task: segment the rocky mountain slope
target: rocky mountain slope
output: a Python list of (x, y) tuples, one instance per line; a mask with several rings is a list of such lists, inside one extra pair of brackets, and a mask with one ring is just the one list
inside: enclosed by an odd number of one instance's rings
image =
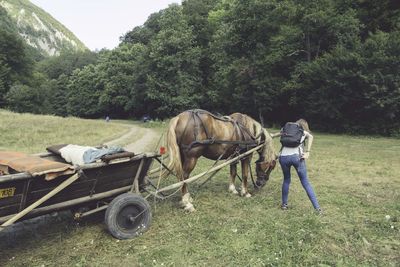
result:
[(43, 10), (27, 0), (0, 0), (0, 7), (4, 8), (14, 24), (13, 27), (28, 44), (36, 49), (44, 56), (58, 55), (61, 51), (68, 50), (78, 51), (87, 49), (85, 45), (70, 31), (63, 25)]

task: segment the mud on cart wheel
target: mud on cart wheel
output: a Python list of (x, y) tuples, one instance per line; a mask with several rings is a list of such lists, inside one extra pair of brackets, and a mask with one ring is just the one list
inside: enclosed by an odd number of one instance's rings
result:
[(130, 239), (146, 231), (150, 225), (151, 221), (151, 208), (147, 201), (142, 196), (131, 193), (125, 193), (112, 200), (107, 209), (105, 215), (105, 223), (109, 231), (115, 238), (122, 239)]

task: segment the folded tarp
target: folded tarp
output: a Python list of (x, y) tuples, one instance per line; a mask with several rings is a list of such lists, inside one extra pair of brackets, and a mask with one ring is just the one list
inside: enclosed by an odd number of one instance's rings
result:
[(83, 156), (83, 158), (85, 163), (90, 163), (94, 162), (99, 159), (102, 159), (104, 156), (109, 155), (114, 155), (122, 153), (126, 151), (122, 148), (120, 147), (109, 147), (111, 148), (92, 149), (86, 150)]
[(75, 169), (69, 164), (62, 163), (45, 159), (40, 157), (26, 154), (25, 153), (9, 151), (0, 151), (0, 160), (1, 170), (6, 173), (9, 173), (9, 168), (13, 169), (18, 172), (26, 172), (33, 176), (37, 176), (44, 175), (46, 180), (51, 180), (59, 176), (72, 174), (75, 173)]

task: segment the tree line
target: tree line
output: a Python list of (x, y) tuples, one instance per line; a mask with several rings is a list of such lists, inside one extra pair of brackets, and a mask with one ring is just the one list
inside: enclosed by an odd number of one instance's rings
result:
[[(42, 59), (36, 59), (19, 38), (4, 28), (0, 27), (0, 106), (20, 112), (29, 112), (95, 118), (107, 116), (125, 118), (147, 116), (163, 119), (173, 116), (186, 109), (201, 108), (224, 114), (235, 112), (246, 113), (268, 125), (277, 125), (303, 117), (316, 129), (333, 132), (368, 133), (400, 136), (400, 2), (393, 0), (373, 1), (369, 0), (184, 0), (181, 5), (174, 4), (165, 9), (151, 15), (143, 25), (134, 28), (121, 37), (120, 45), (116, 49), (93, 52), (65, 53), (60, 56)], [(7, 24), (2, 12), (0, 23)]]

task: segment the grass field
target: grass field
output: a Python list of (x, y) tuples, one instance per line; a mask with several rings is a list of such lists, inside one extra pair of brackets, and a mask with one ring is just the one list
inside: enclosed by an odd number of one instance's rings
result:
[(0, 109), (0, 150), (15, 150), (30, 153), (35, 153), (44, 152), (46, 147), (51, 145), (63, 143), (69, 143), (83, 145), (91, 145), (95, 146), (118, 137), (130, 129), (126, 125), (106, 123), (105, 121), (97, 120), (86, 120), (74, 118), (63, 118), (52, 116), (40, 116), (28, 114), (22, 114), (14, 113)]
[[(105, 228), (102, 215), (94, 216), (80, 223), (73, 222), (68, 213), (45, 217), (42, 221), (27, 222), (13, 232), (0, 234), (0, 265), (11, 266), (400, 266), (400, 159), (398, 155), (400, 140), (377, 137), (357, 137), (314, 133), (314, 143), (310, 158), (307, 162), (310, 179), (324, 212), (322, 216), (316, 215), (294, 172), (290, 190), (289, 201), (290, 209), (286, 211), (279, 210), (282, 178), (279, 166), (272, 174), (270, 180), (262, 190), (254, 193), (252, 198), (247, 199), (227, 193), (228, 169), (222, 170), (210, 181), (201, 187), (201, 181), (190, 186), (197, 211), (189, 215), (178, 207), (179, 195), (174, 195), (170, 199), (161, 202), (150, 199), (153, 213), (153, 222), (148, 232), (132, 240), (119, 241), (111, 237)], [(59, 122), (46, 126), (47, 130), (39, 133), (41, 138), (30, 139), (29, 143), (20, 140), (30, 135), (19, 136), (18, 131), (35, 127), (48, 118), (32, 117), (19, 121), (19, 114), (11, 120), (19, 126), (9, 130), (7, 135), (1, 135), (1, 149), (13, 149), (30, 152), (44, 145), (42, 140), (50, 140), (54, 143), (64, 143), (67, 135), (60, 131), (58, 136), (54, 134), (59, 129), (69, 122), (63, 119), (51, 118)], [(85, 135), (92, 130), (87, 121), (74, 120), (81, 130), (75, 132), (74, 140), (88, 142)], [(212, 163), (202, 159), (194, 172), (206, 170)], [(161, 131), (165, 124), (144, 125)], [(112, 138), (117, 133), (112, 131), (103, 135), (104, 139)], [(4, 118), (0, 118), (2, 132)], [(176, 181), (163, 181), (167, 184)], [(275, 148), (279, 149), (277, 139)]]

